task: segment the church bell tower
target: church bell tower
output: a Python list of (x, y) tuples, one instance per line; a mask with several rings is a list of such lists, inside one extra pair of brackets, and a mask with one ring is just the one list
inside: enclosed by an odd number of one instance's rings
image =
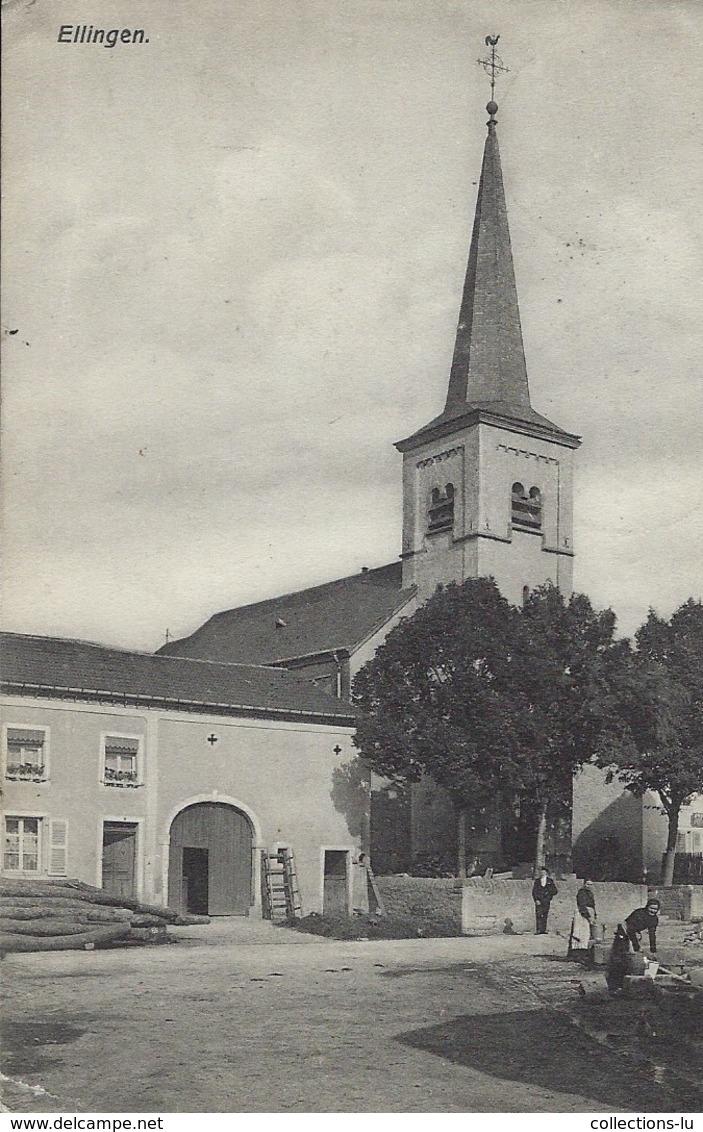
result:
[[(443, 413), (396, 446), (403, 455), (403, 587), (416, 585), (420, 601), (427, 599), (439, 584), (492, 574), (506, 599), (520, 605), (526, 592), (550, 581), (568, 597), (572, 590), (573, 538), (573, 454), (581, 441), (532, 409), (528, 383), (497, 135), (497, 104), (492, 98), (486, 107), (489, 116), (475, 216), (446, 403)], [(497, 59), (493, 45), (492, 94)]]

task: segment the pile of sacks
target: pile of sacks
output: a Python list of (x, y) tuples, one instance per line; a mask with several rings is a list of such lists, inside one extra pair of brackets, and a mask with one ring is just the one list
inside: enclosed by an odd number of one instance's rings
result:
[(45, 881), (3, 878), (0, 882), (0, 953), (12, 952), (86, 949), (123, 942), (167, 942), (166, 925), (185, 922), (173, 910), (145, 905), (131, 898), (115, 895), (76, 880)]

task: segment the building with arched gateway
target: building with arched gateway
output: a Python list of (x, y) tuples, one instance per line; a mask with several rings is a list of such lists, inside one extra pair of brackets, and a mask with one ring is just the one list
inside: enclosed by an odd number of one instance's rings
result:
[(344, 772), (352, 757), (353, 716), (347, 702), (333, 698), (285, 670), (261, 666), (229, 665), (116, 650), (78, 641), (3, 634), (3, 677), (4, 875), (22, 877), (73, 877), (120, 894), (174, 907), (177, 911), (215, 915), (261, 915), (267, 900), (266, 872), (279, 871), (297, 910), (347, 912), (366, 905), (366, 875), (358, 853), (367, 823), (366, 795)]
[[(355, 719), (348, 699), (354, 676), (402, 617), (410, 616), (441, 584), (492, 575), (506, 598), (518, 605), (533, 588), (550, 582), (567, 595), (572, 592), (574, 456), (581, 440), (543, 416), (531, 404), (497, 135), (497, 105), (488, 103), (488, 128), (446, 402), (439, 415), (396, 445), (403, 458), (402, 548), (398, 561), (312, 588), (218, 613), (188, 637), (167, 643), (156, 655), (126, 652), (74, 641), (7, 635), (3, 668), (6, 714), (3, 736), (5, 811), (3, 871), (11, 876), (68, 875), (196, 913), (245, 914), (262, 910), (262, 862), (281, 864), (305, 911), (346, 911), (366, 905), (366, 875), (362, 856), (369, 848), (377, 871), (405, 871), (417, 855), (453, 852), (456, 831), (447, 797), (429, 780), (404, 796), (377, 782), (369, 820), (367, 780), (351, 743)], [(591, 767), (576, 779), (570, 819), (553, 836), (551, 854), (566, 866), (571, 855), (581, 870), (637, 880), (658, 867), (666, 824), (656, 798), (636, 799)], [(488, 865), (504, 865), (525, 855), (494, 825), (471, 833), (466, 855)], [(703, 818), (693, 806), (683, 815), (682, 834), (699, 848)]]

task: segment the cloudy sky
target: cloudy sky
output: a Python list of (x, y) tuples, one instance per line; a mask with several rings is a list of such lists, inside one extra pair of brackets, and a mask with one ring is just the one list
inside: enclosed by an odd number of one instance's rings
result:
[[(3, 5), (5, 29), (3, 330), (4, 414), (4, 627), (148, 649), (191, 631), (213, 612), (393, 561), (401, 547), (401, 458), (392, 446), (443, 408), (485, 134), (487, 78), (476, 62), (491, 32), (510, 71), (499, 87), (499, 134), (533, 405), (582, 439), (576, 479), (576, 587), (617, 611), (622, 631), (632, 633), (652, 604), (664, 615), (702, 588), (703, 526), (701, 334), (703, 233), (701, 108), (697, 87), (703, 64), (703, 28), (698, 0), (484, 0), (110, 0), (11, 0)], [(145, 29), (149, 44), (108, 47), (57, 43), (60, 23)]]

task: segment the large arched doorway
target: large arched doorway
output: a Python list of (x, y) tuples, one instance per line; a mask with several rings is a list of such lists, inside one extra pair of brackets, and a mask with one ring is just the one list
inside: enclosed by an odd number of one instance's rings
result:
[(178, 813), (171, 824), (169, 850), (168, 904), (182, 913), (216, 915), (248, 915), (253, 902), (252, 887), (253, 872), (252, 863), (253, 831), (248, 817), (233, 806), (219, 802), (201, 802), (188, 806)]

